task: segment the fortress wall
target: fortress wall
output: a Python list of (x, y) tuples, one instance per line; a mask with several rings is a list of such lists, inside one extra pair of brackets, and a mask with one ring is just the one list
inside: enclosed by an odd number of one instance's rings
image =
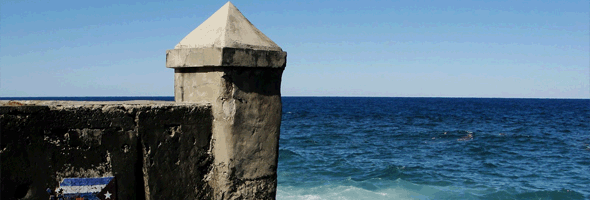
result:
[(208, 199), (210, 188), (204, 181), (212, 160), (209, 150), (212, 126), (211, 106), (206, 104), (190, 104), (166, 102), (59, 102), (53, 101), (31, 102), (16, 102), (0, 101), (0, 131), (1, 139), (0, 156), (2, 165), (1, 194), (3, 199), (49, 199), (47, 188), (54, 190), (64, 178), (78, 177), (83, 178), (115, 176), (118, 199)]

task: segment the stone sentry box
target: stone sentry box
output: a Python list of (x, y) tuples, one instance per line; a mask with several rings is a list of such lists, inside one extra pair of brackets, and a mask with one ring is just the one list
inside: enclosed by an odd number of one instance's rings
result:
[(282, 73), (286, 65), (286, 53), (277, 45), (250, 23), (232, 3), (228, 2), (177, 44), (174, 49), (166, 51), (166, 67), (174, 68), (175, 76), (174, 94), (176, 102), (201, 102), (211, 104), (214, 117), (211, 146), (213, 158), (212, 169), (208, 176), (214, 199), (250, 198), (263, 199), (276, 196), (277, 181), (278, 146), (282, 107), (280, 90)]
[(286, 65), (286, 53), (278, 46), (249, 22), (234, 5), (228, 2), (182, 40), (175, 48), (166, 52), (166, 67), (174, 68), (175, 84), (174, 88), (175, 102), (74, 102), (52, 101), (0, 101), (1, 169), (1, 199), (49, 199), (46, 189), (55, 189), (66, 178), (114, 177), (117, 193), (112, 199), (275, 199), (277, 182), (278, 147), (281, 118), (281, 99), (280, 90), (282, 73)]

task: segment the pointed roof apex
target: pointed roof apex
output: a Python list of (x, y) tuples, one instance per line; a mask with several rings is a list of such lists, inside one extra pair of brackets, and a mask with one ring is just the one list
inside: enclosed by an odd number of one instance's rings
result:
[(175, 49), (193, 48), (214, 47), (222, 48), (224, 47), (260, 50), (264, 50), (283, 51), (280, 47), (265, 35), (246, 19), (243, 15), (229, 0), (227, 3), (218, 10), (205, 21), (190, 33), (175, 46)]

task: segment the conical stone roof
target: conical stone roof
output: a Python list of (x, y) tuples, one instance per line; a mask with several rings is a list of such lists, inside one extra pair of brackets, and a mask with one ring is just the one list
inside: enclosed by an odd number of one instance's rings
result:
[(232, 48), (240, 48), (258, 50), (283, 51), (280, 47), (259, 30), (247, 19), (243, 15), (231, 2), (228, 2), (218, 10), (204, 22), (191, 32), (175, 46), (175, 49), (196, 48), (214, 47), (221, 48), (227, 47)]

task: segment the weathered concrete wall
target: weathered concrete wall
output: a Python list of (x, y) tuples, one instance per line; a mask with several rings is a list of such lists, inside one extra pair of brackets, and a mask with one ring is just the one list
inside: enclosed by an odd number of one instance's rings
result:
[(278, 144), (280, 131), (281, 109), (280, 87), (283, 68), (252, 68), (230, 67), (200, 67), (196, 68), (175, 68), (175, 93), (177, 102), (206, 102), (211, 104), (214, 118), (212, 142), (213, 168), (209, 176), (209, 182), (213, 189), (215, 199), (274, 199), (276, 195), (278, 152)]
[(212, 162), (209, 148), (213, 120), (210, 105), (163, 102), (38, 102), (12, 102), (2, 101), (0, 105), (0, 155), (2, 166), (1, 173), (1, 199), (49, 199), (46, 188), (55, 189), (63, 178), (74, 177), (97, 177), (112, 176), (116, 177), (117, 199), (209, 199), (211, 190), (204, 180)]

